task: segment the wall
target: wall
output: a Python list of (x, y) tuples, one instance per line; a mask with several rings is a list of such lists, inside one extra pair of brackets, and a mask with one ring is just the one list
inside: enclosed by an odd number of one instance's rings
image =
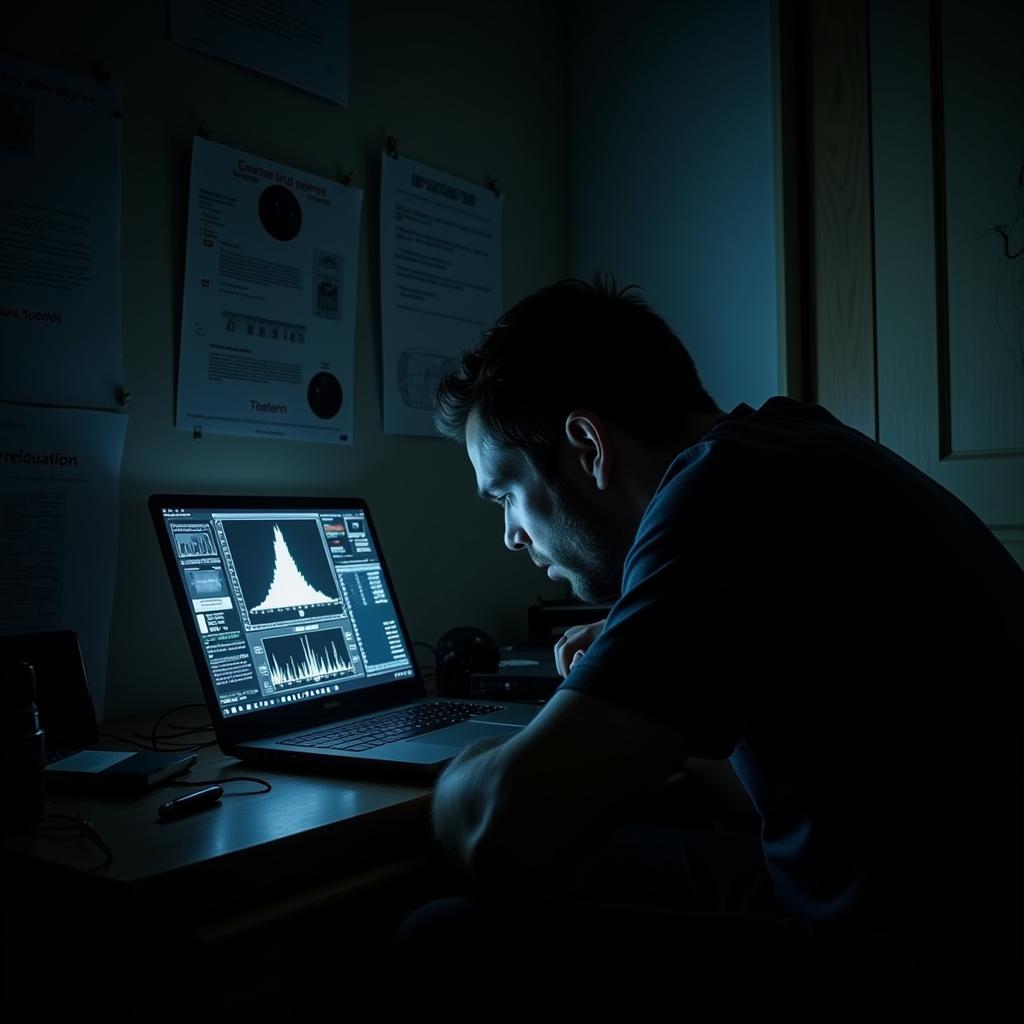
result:
[[(370, 501), (413, 638), (434, 643), (446, 628), (471, 622), (507, 641), (525, 640), (526, 609), (539, 595), (564, 596), (523, 557), (514, 558), (501, 546), (500, 511), (477, 500), (471, 469), (462, 451), (442, 440), (385, 436), (381, 433), (377, 231), (379, 160), (386, 136), (395, 135), (403, 154), (476, 182), (497, 177), (505, 195), (504, 298), (506, 305), (566, 272), (564, 26), (561, 6), (523, 0), (484, 4), (446, 0), (428, 5), (387, 0), (357, 0), (352, 4), (350, 110), (268, 78), (170, 43), (168, 5), (148, 2), (32, 5), (6, 16), (4, 48), (13, 55), (88, 74), (100, 61), (123, 89), (123, 281), (125, 384), (133, 396), (122, 479), (120, 541), (106, 705), (107, 717), (153, 711), (202, 697), (144, 503), (149, 492), (172, 489), (363, 495)], [(356, 323), (356, 383), (355, 444), (339, 447), (207, 435), (199, 441), (172, 427), (191, 143), (203, 119), (217, 141), (330, 178), (354, 170), (353, 185), (365, 190)]]
[(729, 409), (742, 400), (755, 405), (781, 390), (776, 269), (770, 10), (768, 0), (701, 0), (684, 4), (639, 0), (627, 6), (615, 3), (571, 3), (569, 10), (569, 264), (572, 275), (587, 277), (596, 270), (613, 271), (620, 284), (639, 283), (653, 307), (667, 319), (693, 355), (705, 385), (721, 407)]

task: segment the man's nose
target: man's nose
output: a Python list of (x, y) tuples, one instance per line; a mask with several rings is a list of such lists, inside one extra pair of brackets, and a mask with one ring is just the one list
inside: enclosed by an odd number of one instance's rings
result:
[(531, 543), (531, 539), (525, 530), (512, 518), (506, 512), (505, 523), (504, 542), (507, 548), (513, 551), (520, 550), (526, 547)]

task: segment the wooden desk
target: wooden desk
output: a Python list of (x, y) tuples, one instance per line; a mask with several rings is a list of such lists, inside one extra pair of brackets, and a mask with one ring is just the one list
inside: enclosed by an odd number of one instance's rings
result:
[[(232, 1012), (246, 994), (253, 1010), (265, 1011), (276, 987), (267, 983), (298, 966), (285, 953), (313, 943), (304, 955), (328, 953), (346, 964), (353, 979), (366, 970), (398, 921), (429, 897), (443, 870), (428, 830), (430, 787), (412, 782), (353, 781), (336, 776), (299, 774), (246, 766), (212, 748), (203, 751), (187, 779), (218, 781), (245, 774), (265, 779), (273, 785), (272, 792), (231, 798), (227, 794), (260, 788), (251, 782), (224, 782), (225, 796), (217, 805), (173, 821), (159, 821), (157, 806), (186, 789), (161, 786), (138, 798), (62, 794), (49, 796), (46, 811), (85, 817), (114, 852), (110, 866), (93, 872), (105, 854), (86, 837), (60, 838), (27, 830), (5, 838), (5, 987), (8, 999), (31, 997), (34, 991), (53, 991), (54, 972), (44, 962), (52, 954), (90, 990), (104, 977), (115, 978), (125, 1000), (152, 999), (178, 962), (195, 964), (192, 994), (204, 993), (211, 1009), (226, 992), (217, 980), (233, 970), (248, 979), (242, 988), (230, 987)], [(258, 971), (270, 958), (274, 972)]]

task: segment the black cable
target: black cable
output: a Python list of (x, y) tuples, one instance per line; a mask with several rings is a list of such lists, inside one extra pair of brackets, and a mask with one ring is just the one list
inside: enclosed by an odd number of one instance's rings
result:
[(107, 868), (112, 862), (114, 855), (112, 850), (95, 829), (91, 822), (81, 817), (80, 811), (75, 816), (49, 811), (44, 814), (44, 818), (60, 818), (66, 820), (72, 824), (57, 824), (53, 825), (37, 824), (30, 827), (29, 831), (38, 834), (48, 834), (75, 829), (75, 835), (64, 835), (54, 834), (52, 838), (63, 839), (77, 838), (83, 835), (99, 847), (105, 855), (105, 861), (88, 870), (95, 872)]
[(149, 745), (130, 738), (104, 732), (98, 732), (97, 735), (100, 738), (109, 739), (128, 744), (148, 750), (152, 749)]
[[(80, 811), (73, 815), (58, 812), (46, 811), (41, 823), (34, 823), (28, 828), (28, 832), (56, 839), (74, 839), (84, 836), (98, 847), (104, 855), (104, 861), (88, 870), (92, 873), (106, 869), (112, 863), (114, 856), (113, 850), (99, 834), (92, 823), (81, 816)], [(239, 797), (259, 795), (271, 791), (272, 787), (266, 780), (255, 777), (239, 776), (213, 780), (168, 781), (162, 784), (180, 786), (219, 785), (234, 782), (252, 782), (262, 787), (258, 790), (247, 792), (224, 793), (223, 797), (234, 796)], [(46, 819), (61, 819), (68, 824), (45, 824)], [(69, 835), (60, 834), (69, 831), (73, 833)]]
[(212, 731), (212, 725), (208, 723), (190, 726), (167, 723), (166, 728), (175, 730), (174, 732), (157, 734), (157, 729), (165, 719), (182, 710), (190, 708), (201, 708), (206, 710), (206, 704), (192, 704), (177, 706), (160, 714), (153, 724), (148, 734), (134, 729), (130, 738), (103, 732), (97, 734), (101, 737), (111, 739), (156, 752), (193, 752), (218, 744), (215, 739), (203, 741), (179, 742), (192, 733), (208, 733)]
[[(198, 750), (217, 745), (217, 740), (193, 741), (185, 741), (181, 738), (186, 734), (182, 733), (173, 735), (162, 734), (154, 738), (163, 745), (146, 748), (159, 752), (172, 752)], [(145, 738), (145, 734), (135, 730), (133, 736)]]
[(199, 732), (213, 732), (213, 725), (209, 723), (197, 726), (189, 726), (168, 722), (166, 728), (175, 730), (183, 734), (187, 734)]
[[(161, 747), (154, 747), (148, 742), (141, 742), (137, 739), (130, 738), (104, 732), (98, 732), (97, 737), (108, 739), (138, 747), (144, 750), (158, 752), (190, 752), (217, 745), (215, 740), (198, 743), (174, 743), (174, 738), (161, 736), (156, 738), (169, 745)], [(140, 733), (136, 730), (132, 735), (145, 738), (145, 734)]]
[(206, 710), (206, 704), (201, 704), (192, 703), (175, 707), (163, 713), (157, 718), (153, 724), (151, 734), (151, 738), (154, 750), (162, 750), (157, 745), (157, 730), (159, 726), (164, 720), (177, 712), (185, 709), (198, 707)]
[(247, 781), (256, 783), (266, 788), (255, 791), (230, 793), (226, 792), (222, 796), (248, 796), (261, 795), (272, 790), (272, 786), (268, 781), (255, 777), (238, 776), (219, 779), (203, 780), (167, 780), (159, 785), (166, 786), (195, 786), (218, 785), (233, 782)]

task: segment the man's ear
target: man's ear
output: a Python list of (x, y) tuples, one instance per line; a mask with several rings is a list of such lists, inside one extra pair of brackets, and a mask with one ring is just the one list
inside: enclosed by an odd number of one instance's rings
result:
[(611, 451), (610, 438), (607, 426), (598, 416), (586, 410), (575, 410), (567, 416), (564, 429), (569, 448), (570, 458), (581, 467), (586, 476), (591, 478), (599, 490), (604, 490), (608, 486), (611, 463)]

